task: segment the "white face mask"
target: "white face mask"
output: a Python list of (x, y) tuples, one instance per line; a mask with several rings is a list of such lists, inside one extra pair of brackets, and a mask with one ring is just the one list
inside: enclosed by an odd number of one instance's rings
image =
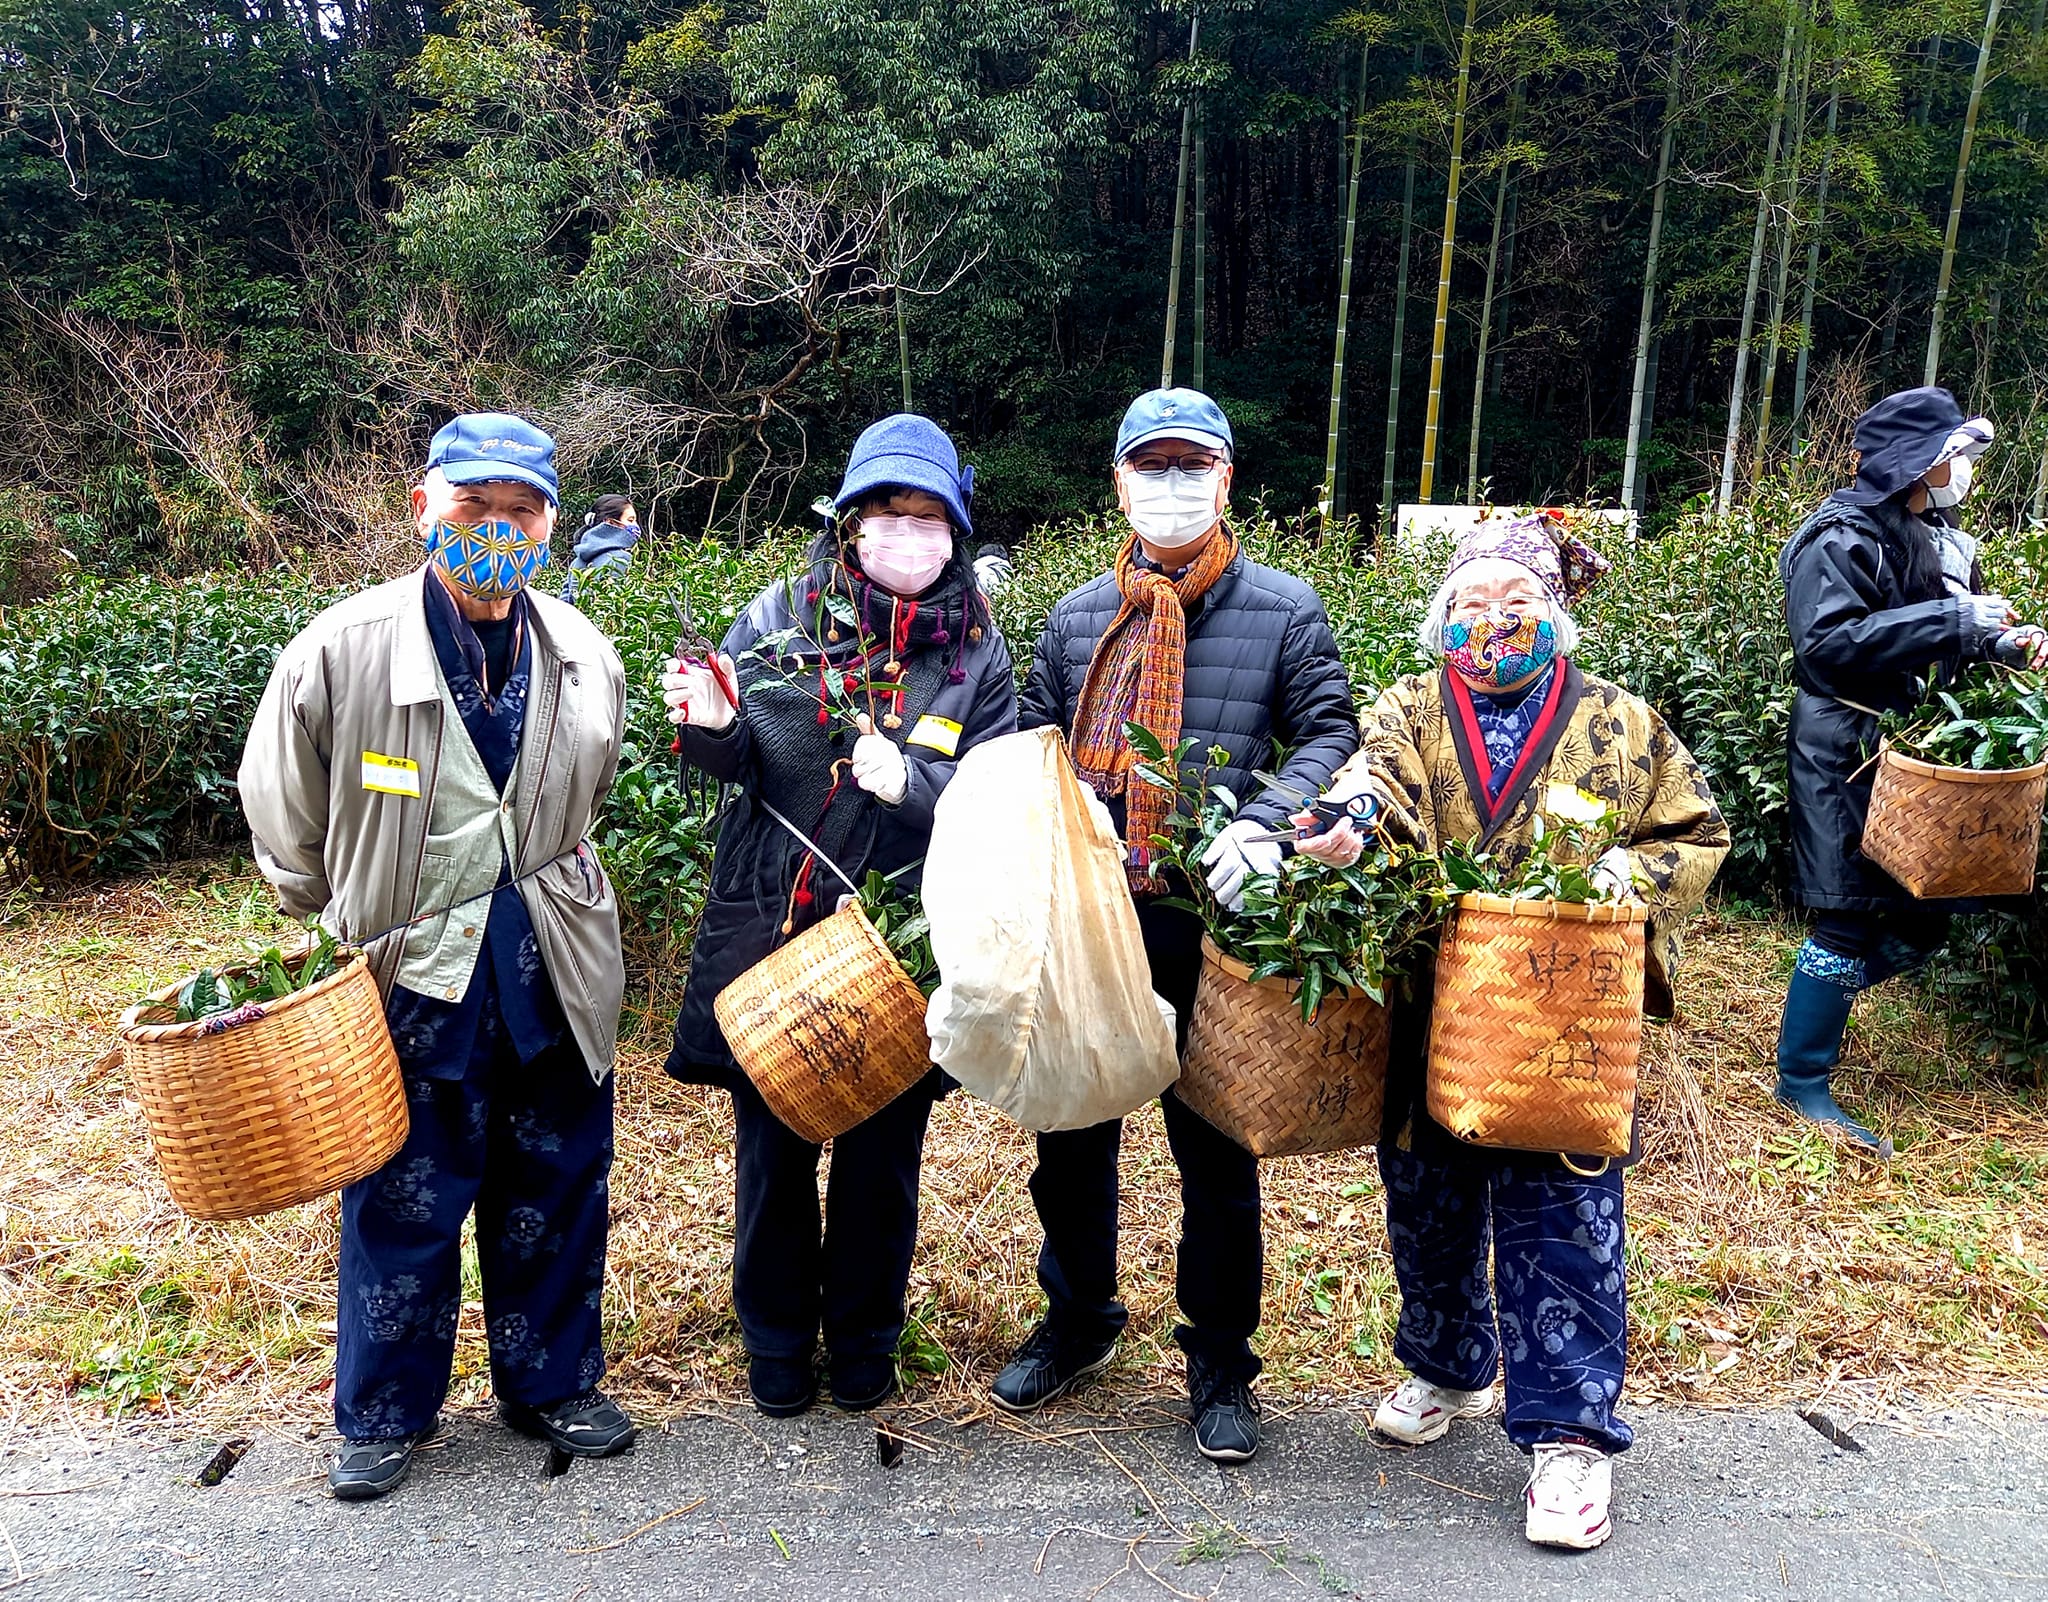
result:
[(939, 577), (952, 553), (952, 527), (947, 519), (869, 513), (861, 518), (856, 548), (861, 567), (870, 579), (898, 596), (913, 597), (921, 594)]
[(1129, 501), (1128, 520), (1146, 542), (1168, 550), (1192, 544), (1213, 528), (1221, 516), (1218, 504), (1220, 466), (1202, 474), (1188, 474), (1177, 466), (1155, 476), (1125, 470), (1122, 477)]
[(1949, 462), (1950, 474), (1948, 484), (1941, 486), (1928, 486), (1927, 493), (1930, 506), (1945, 509), (1958, 505), (1969, 494), (1973, 476), (1973, 464), (1968, 456), (1957, 456)]

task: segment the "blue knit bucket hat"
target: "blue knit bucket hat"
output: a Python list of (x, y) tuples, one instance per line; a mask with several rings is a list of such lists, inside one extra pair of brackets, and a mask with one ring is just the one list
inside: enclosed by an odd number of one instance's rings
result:
[(969, 509), (974, 476), (972, 466), (962, 467), (952, 440), (938, 425), (922, 415), (903, 413), (885, 417), (866, 428), (854, 444), (833, 505), (841, 512), (870, 492), (885, 487), (903, 487), (927, 492), (943, 502), (959, 535), (972, 537)]

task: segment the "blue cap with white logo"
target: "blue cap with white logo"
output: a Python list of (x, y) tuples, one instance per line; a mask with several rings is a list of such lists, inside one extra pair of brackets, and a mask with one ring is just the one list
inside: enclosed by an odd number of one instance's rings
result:
[(428, 470), (439, 469), (449, 483), (460, 485), (496, 480), (518, 480), (541, 490), (551, 503), (558, 503), (558, 479), (554, 464), (555, 444), (551, 436), (521, 417), (500, 412), (457, 415), (434, 435), (427, 462)]
[(1139, 446), (1160, 438), (1184, 439), (1234, 456), (1234, 440), (1229, 422), (1217, 403), (1206, 394), (1190, 388), (1179, 387), (1147, 391), (1130, 404), (1118, 432), (1114, 461), (1120, 464)]

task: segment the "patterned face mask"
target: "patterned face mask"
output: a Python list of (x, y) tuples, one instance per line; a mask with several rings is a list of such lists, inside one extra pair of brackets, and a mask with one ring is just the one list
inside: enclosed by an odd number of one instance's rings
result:
[(425, 541), (429, 555), (456, 588), (480, 603), (507, 600), (529, 585), (550, 559), (546, 534), (530, 534), (509, 520), (490, 520), (472, 526), (441, 519), (429, 531)]
[(1540, 672), (1556, 657), (1557, 641), (1555, 628), (1551, 620), (1493, 608), (1474, 619), (1448, 621), (1443, 628), (1444, 655), (1451, 668), (1470, 684), (1482, 690), (1505, 690)]

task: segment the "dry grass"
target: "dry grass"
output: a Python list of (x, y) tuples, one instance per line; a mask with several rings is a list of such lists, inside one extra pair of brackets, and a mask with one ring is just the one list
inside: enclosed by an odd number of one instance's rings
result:
[[(1983, 1397), (2048, 1409), (2048, 1126), (2036, 1095), (1977, 1079), (1911, 990), (1868, 1000), (1851, 1039), (1846, 1095), (1896, 1133), (1901, 1156), (1883, 1171), (1779, 1116), (1768, 1099), (1766, 1066), (1793, 940), (1780, 926), (1714, 917), (1697, 930), (1682, 1023), (1659, 1036), (1647, 1081), (1652, 1158), (1632, 1176), (1633, 1393), (1715, 1404), (1852, 1390), (1858, 1407)], [(318, 1427), (329, 1412), (336, 1208), (331, 1201), (231, 1227), (185, 1221), (164, 1194), (110, 1041), (119, 1007), (276, 921), (246, 864), (187, 867), (51, 903), (0, 902), (0, 985), (14, 1000), (0, 1027), (9, 1119), (0, 1144), (0, 1405), (15, 1426), (126, 1407), (209, 1427), (254, 1417)], [(727, 1295), (732, 1218), (729, 1105), (723, 1095), (675, 1086), (656, 1067), (673, 1003), (673, 983), (649, 979), (631, 1001), (621, 1087), (607, 1314), (616, 1388), (650, 1415), (739, 1395), (743, 1358)], [(958, 1094), (939, 1107), (927, 1152), (925, 1221), (911, 1291), (910, 1364), (923, 1373), (918, 1399), (953, 1417), (976, 1409), (983, 1386), (1037, 1311), (1027, 1135)], [(1366, 1396), (1387, 1381), (1395, 1298), (1370, 1153), (1266, 1165), (1267, 1302), (1262, 1344), (1269, 1400)], [(1125, 1142), (1123, 1264), (1133, 1319), (1113, 1387), (1090, 1393), (1097, 1405), (1149, 1404), (1180, 1379), (1169, 1331), (1177, 1181), (1154, 1108), (1132, 1119)], [(472, 1261), (454, 1402), (481, 1402), (488, 1385)]]

